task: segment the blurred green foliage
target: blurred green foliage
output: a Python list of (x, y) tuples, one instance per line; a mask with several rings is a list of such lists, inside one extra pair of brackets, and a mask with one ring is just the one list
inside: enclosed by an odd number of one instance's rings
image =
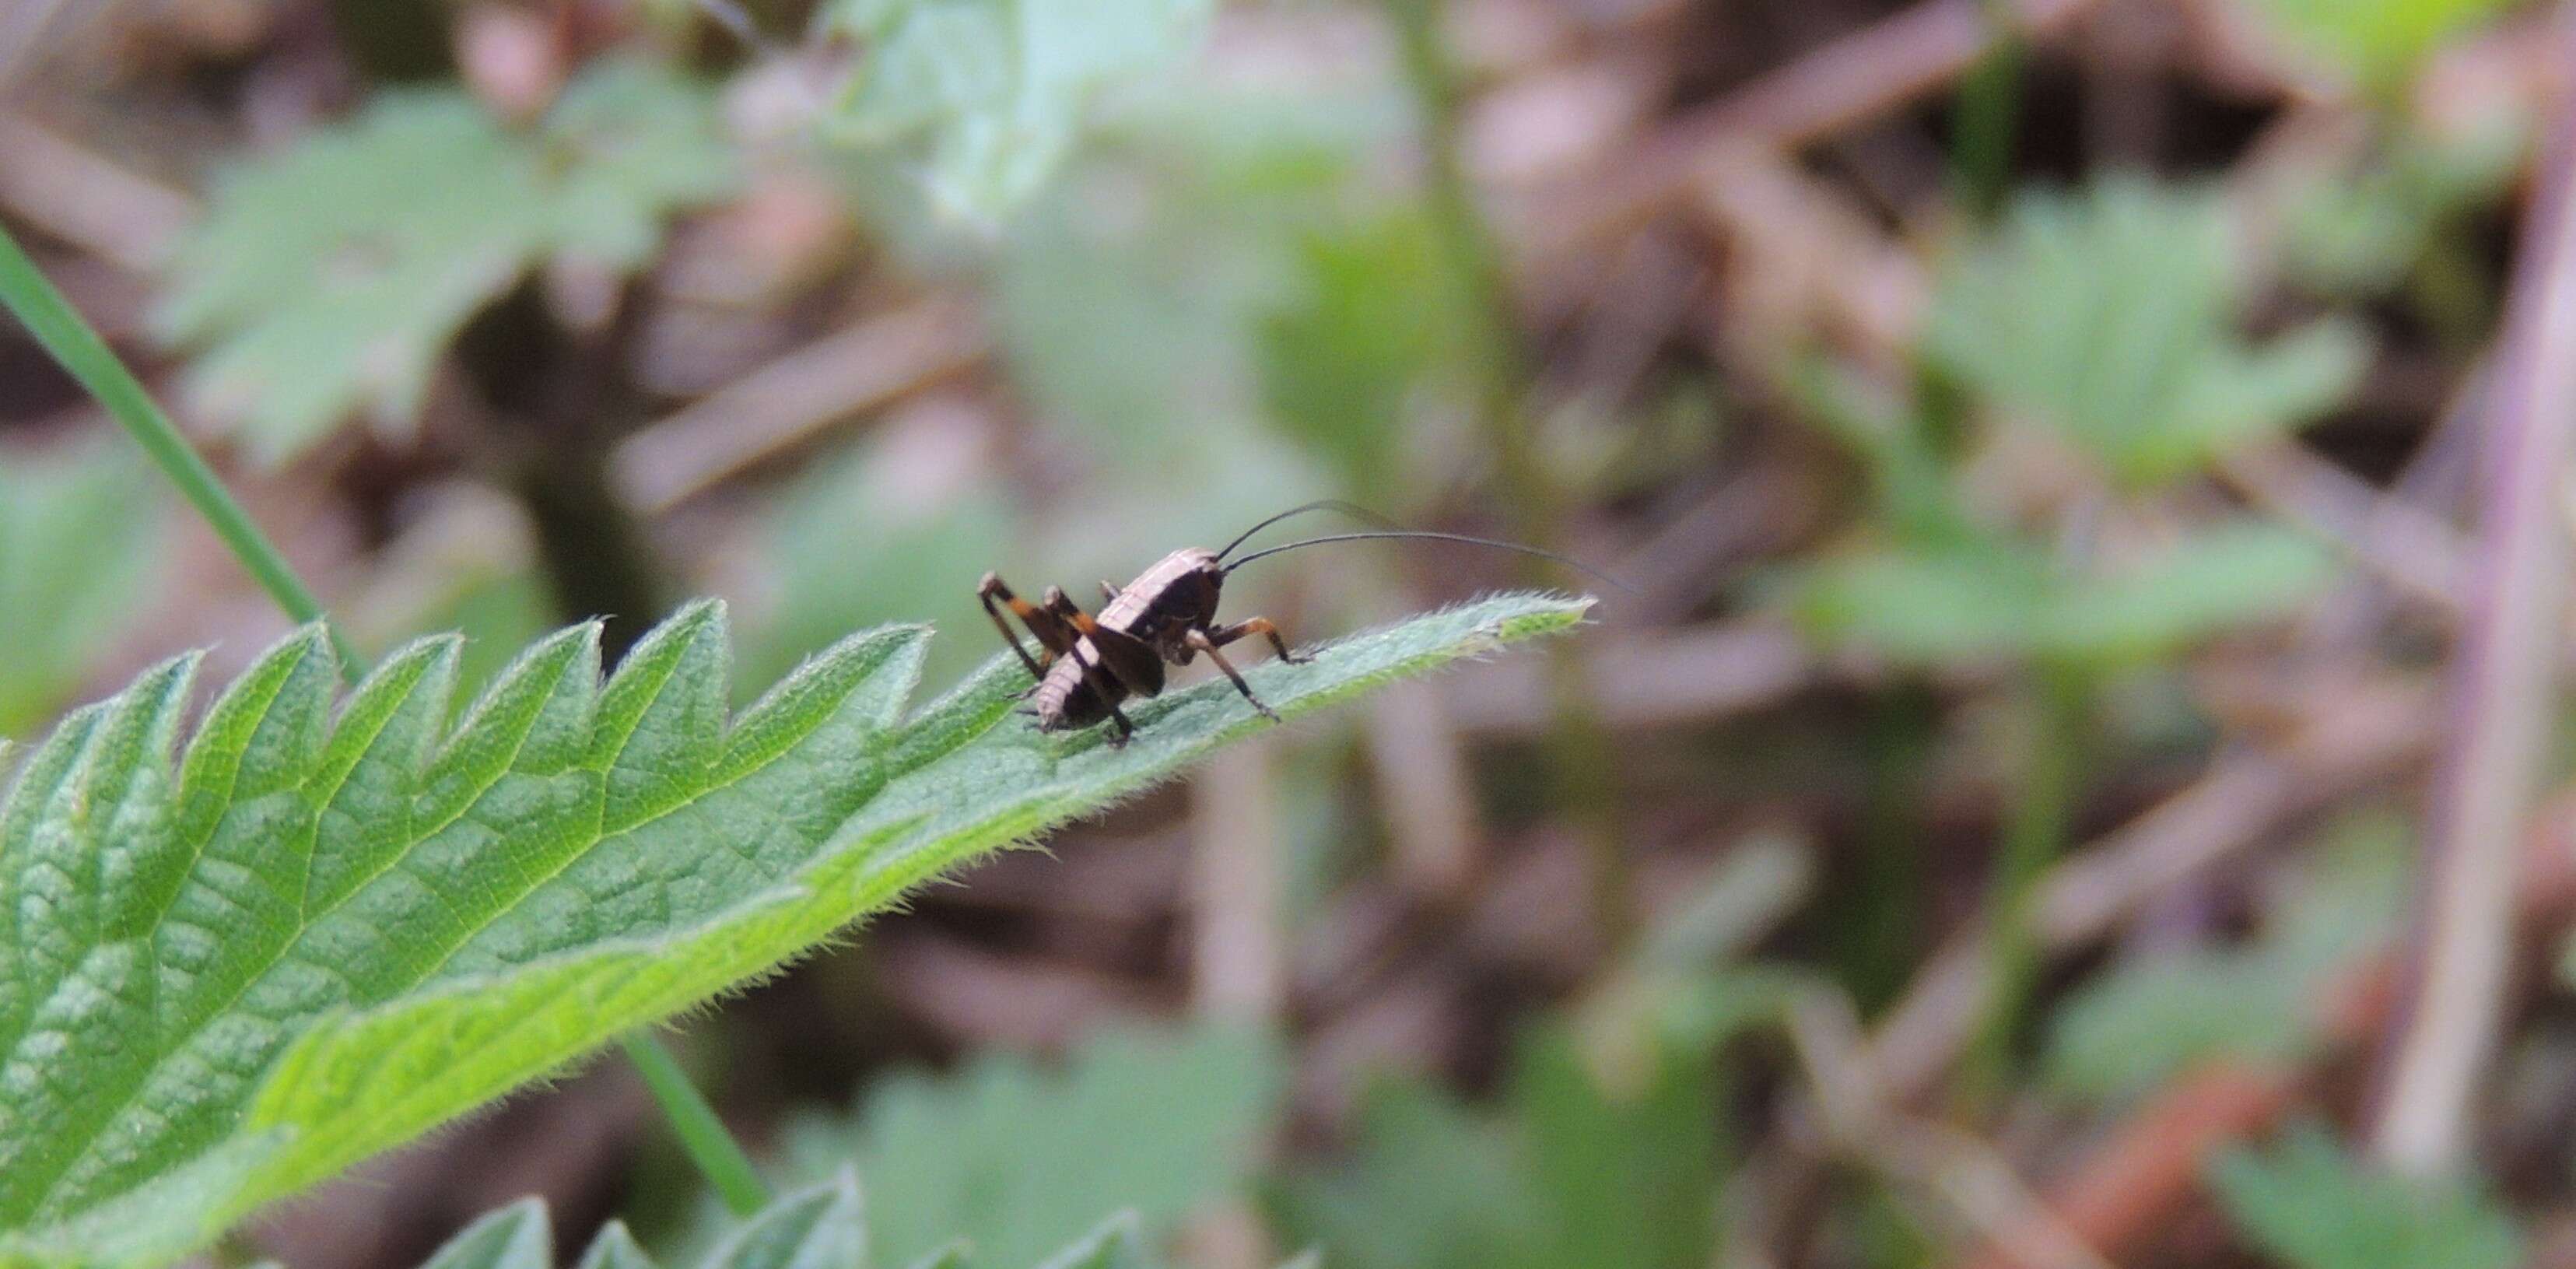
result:
[(163, 554), (159, 499), (139, 461), (121, 446), (91, 445), (64, 452), (34, 454), (0, 447), (0, 737), (29, 736), (75, 693), (102, 650), (116, 641), (145, 603)]
[[(1397, 515), (1423, 495), (1441, 433), (1440, 389), (1457, 381), (1458, 304), (1414, 251), (1426, 233), (1419, 202), (1372, 170), (1400, 118), (1385, 84), (1360, 84), (1336, 95), (1295, 95), (1190, 78), (1133, 96), (1101, 124), (1099, 142), (1014, 222), (991, 265), (1003, 368), (1034, 410), (1089, 461), (1081, 491), (1063, 501), (1046, 537), (1016, 544), (1033, 574), (1083, 585), (1098, 574), (1118, 581), (1175, 546), (1219, 544), (1263, 513), (1322, 495), (1355, 496)], [(1256, 604), (1264, 581), (1257, 572), (1237, 583)]]
[(2367, 815), (2341, 826), (2267, 913), (2260, 935), (2242, 947), (2196, 948), (2124, 962), (2075, 989), (2054, 1013), (2042, 1075), (2054, 1090), (2076, 1097), (2121, 1100), (2135, 1099), (2201, 1062), (2225, 1058), (2288, 1060), (2305, 1056), (2316, 1037), (2320, 994), (2353, 956), (2390, 936), (2403, 910), (2408, 881), (2405, 825), (2391, 818)]
[(2246, 621), (2274, 615), (2305, 598), (2331, 575), (2331, 557), (2300, 534), (2246, 522), (2192, 532), (2141, 560), (2071, 569), (2037, 546), (1993, 538), (1865, 553), (1820, 564), (1803, 574), (1794, 610), (1805, 624), (1910, 663), (1929, 664), (2002, 656), (2024, 656), (2103, 666), (2149, 661)]
[(822, 120), (826, 137), (874, 151), (895, 150), (916, 166), (934, 205), (954, 217), (997, 223), (1029, 199), (1068, 158), (1094, 95), (1170, 67), (1195, 46), (1212, 6), (1205, 0), (835, 0), (816, 15), (818, 32), (855, 41), (861, 52), (856, 68)]
[(1421, 483), (1404, 448), (1423, 393), (1444, 378), (1453, 398), (1461, 397), (1470, 301), (1440, 262), (1432, 224), (1420, 208), (1400, 205), (1352, 224), (1303, 232), (1292, 241), (1292, 290), (1256, 322), (1256, 355), (1263, 399), (1273, 419), (1329, 462), (1346, 490), (1372, 506), (1400, 506)]
[(2365, 160), (2357, 172), (2333, 172), (2309, 186), (2292, 206), (2283, 242), (2283, 265), (2298, 283), (2338, 299), (2384, 294), (2433, 250), (2467, 211), (2498, 199), (2518, 169), (2529, 140), (2518, 120), (2496, 118), (2469, 129), (2464, 136), (2435, 139), (2408, 131), (2390, 139)]
[[(2063, 436), (2114, 487), (2139, 496), (2203, 469), (2234, 445), (2305, 423), (2347, 392), (2364, 352), (2359, 337), (2336, 319), (2322, 319), (2254, 350), (2235, 331), (2243, 291), (2219, 206), (2211, 196), (2112, 176), (2075, 195), (2033, 194), (2016, 201), (2002, 227), (1950, 260), (1934, 297), (1922, 353), (1969, 397)], [(1870, 476), (1881, 541), (1797, 570), (1787, 590), (1791, 608), (1809, 628), (1915, 664), (2000, 655), (2099, 668), (2148, 660), (2299, 603), (2332, 575), (2330, 555), (2306, 537), (2257, 519), (2216, 520), (2120, 556), (2064, 546), (1994, 521), (1959, 466), (1975, 443), (1937, 437), (1930, 404), (1881, 401), (1834, 369), (1812, 369), (1797, 385), (1812, 416), (1862, 456)]]
[(961, 1237), (981, 1263), (1032, 1263), (1100, 1221), (1104, 1212), (1129, 1208), (1149, 1242), (1169, 1234), (1182, 1219), (1242, 1190), (1253, 1170), (1280, 1092), (1283, 1059), (1276, 1042), (1248, 1029), (1210, 1025), (1184, 1032), (1112, 1031), (1089, 1038), (1052, 1071), (1017, 1056), (987, 1053), (954, 1073), (900, 1075), (874, 1082), (857, 1108), (846, 1116), (809, 1113), (790, 1121), (781, 1140), (778, 1173), (794, 1182), (830, 1173), (854, 1160), (867, 1186), (869, 1244), (888, 1261), (905, 1262)]
[(1765, 971), (1655, 979), (1630, 998), (1609, 1000), (1579, 1021), (1555, 1020), (1535, 1027), (1519, 1043), (1498, 1107), (1478, 1112), (1421, 1078), (1387, 1078), (1365, 1093), (1348, 1162), (1329, 1171), (1291, 1175), (1277, 1185), (1271, 1205), (1290, 1237), (1324, 1248), (1332, 1264), (1350, 1269), (1697, 1269), (1710, 1263), (1718, 1243), (1717, 1185), (1730, 1159), (1718, 1115), (1724, 1088), (1714, 1054), (1733, 1035), (1776, 1014), (1782, 984)]
[(584, 72), (534, 127), (513, 129), (460, 89), (424, 89), (381, 92), (349, 122), (308, 135), (281, 153), (224, 171), (204, 220), (181, 247), (157, 324), (167, 338), (197, 350), (186, 383), (198, 410), (235, 427), (255, 459), (272, 465), (294, 457), (362, 410), (382, 430), (405, 435), (414, 421), (437, 359), (471, 316), (553, 256), (626, 272), (650, 262), (667, 215), (733, 189), (734, 154), (719, 136), (708, 91), (658, 63), (611, 59)]
[(2323, 1127), (2310, 1123), (2292, 1127), (2269, 1151), (2234, 1149), (2213, 1162), (2208, 1177), (2234, 1223), (2253, 1244), (2291, 1269), (2506, 1269), (2523, 1263), (2523, 1239), (2513, 1220), (2472, 1181), (2429, 1181), (2378, 1172), (2350, 1156)]
[(2114, 175), (2073, 194), (2032, 193), (2016, 200), (2000, 230), (1952, 259), (1942, 272), (1927, 321), (1925, 355), (1980, 397), (2055, 430), (2097, 460), (2111, 480), (2143, 488), (2197, 469), (2239, 442), (2279, 433), (2314, 419), (2344, 396), (2360, 370), (2367, 346), (2357, 328), (2340, 319), (2319, 319), (2254, 349), (2237, 332), (2246, 276), (2216, 195)]
[(2510, 0), (2260, 0), (2256, 6), (2291, 43), (2376, 93), (2388, 91), (2445, 41), (2506, 8)]
[(1019, 514), (1002, 483), (980, 465), (955, 486), (924, 489), (919, 471), (877, 437), (814, 465), (781, 494), (767, 518), (765, 560), (771, 565), (775, 604), (745, 645), (743, 689), (749, 692), (775, 680), (848, 630), (899, 621), (929, 621), (935, 629), (925, 673), (931, 683), (948, 683), (999, 651), (974, 593), (975, 580), (986, 570), (1010, 562), (1027, 518)]

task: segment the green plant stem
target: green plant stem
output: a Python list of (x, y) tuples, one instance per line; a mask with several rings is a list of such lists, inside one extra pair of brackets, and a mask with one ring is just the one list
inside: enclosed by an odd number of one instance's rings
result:
[(2000, 207), (2009, 182), (2023, 54), (2021, 37), (2015, 26), (2011, 0), (1982, 0), (1980, 7), (1989, 41), (1986, 51), (1959, 86), (1952, 140), (1952, 182), (1955, 196), (1978, 221), (1990, 218)]
[(650, 1034), (635, 1032), (624, 1036), (620, 1043), (666, 1115), (686, 1151), (734, 1215), (748, 1217), (766, 1207), (769, 1191), (749, 1158), (666, 1047)]
[[(0, 298), (55, 360), (72, 375), (157, 463), (277, 605), (299, 623), (324, 620), (323, 608), (285, 559), (124, 364), (10, 236), (0, 226)], [(336, 627), (329, 632), (346, 674), (354, 681), (364, 666)]]
[[(280, 552), (114, 352), (25, 253), (4, 227), (0, 227), (0, 301), (25, 324), (38, 343), (116, 419), (172, 480), (279, 608), (299, 622), (324, 621), (346, 677), (355, 682), (366, 666), (336, 627), (329, 627), (321, 604)], [(693, 1160), (737, 1212), (757, 1211), (765, 1194), (741, 1147), (728, 1136), (699, 1091), (690, 1085), (669, 1053), (652, 1036), (628, 1036), (624, 1045)]]
[(1993, 987), (1976, 1044), (1966, 1065), (1963, 1091), (1972, 1103), (1982, 1103), (2008, 1085), (2015, 1044), (2042, 958), (2031, 911), (2036, 882), (2065, 848), (2078, 785), (2094, 693), (2091, 675), (2082, 667), (2045, 663), (2037, 668), (2029, 751), (2019, 794), (1997, 860), (1990, 903), (1989, 954)]
[[(1522, 348), (1502, 259), (1461, 163), (1459, 91), (1438, 34), (1438, 0), (1386, 0), (1422, 131), (1429, 213), (1445, 270), (1466, 303), (1478, 396), (1477, 420), (1494, 457), (1496, 485), (1509, 508), (1514, 536), (1533, 545), (1552, 548), (1560, 539), (1567, 494), (1541, 461), (1532, 433), (1528, 405), (1535, 375)], [(1548, 688), (1554, 715), (1547, 745), (1559, 802), (1582, 833), (1595, 926), (1612, 953), (1626, 946), (1634, 932), (1632, 884), (1616, 783), (1617, 760), (1594, 702), (1582, 650), (1563, 640), (1548, 651)]]
[(1839, 978), (1865, 1017), (1874, 1016), (1901, 993), (1914, 957), (1926, 877), (1924, 805), (1926, 769), (1937, 750), (1940, 701), (1928, 681), (1911, 678), (1874, 703), (1865, 734), (1866, 787), (1857, 847), (1861, 855), (1852, 871), (1857, 893), (1850, 905), (1834, 905), (1831, 927)]

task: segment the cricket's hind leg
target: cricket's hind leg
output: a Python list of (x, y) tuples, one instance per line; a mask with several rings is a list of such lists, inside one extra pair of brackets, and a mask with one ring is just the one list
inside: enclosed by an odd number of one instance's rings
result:
[[(1074, 640), (1073, 632), (1061, 616), (1045, 607), (1031, 604), (1015, 595), (995, 572), (987, 572), (977, 587), (978, 599), (999, 633), (1035, 679), (1041, 679), (1054, 659), (1070, 650)], [(1043, 655), (1033, 658), (1001, 614), (1004, 606), (1019, 618), (1040, 645)], [(1051, 600), (1060, 597), (1060, 592), (1051, 587), (1048, 595)]]

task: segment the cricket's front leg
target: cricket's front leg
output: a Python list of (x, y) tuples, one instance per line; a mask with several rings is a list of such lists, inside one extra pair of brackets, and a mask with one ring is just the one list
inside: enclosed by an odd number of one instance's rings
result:
[(1219, 651), (1218, 643), (1208, 632), (1193, 628), (1184, 637), (1186, 645), (1206, 655), (1226, 676), (1257, 712), (1275, 722), (1281, 721), (1278, 715), (1255, 695), (1244, 678)]
[(1211, 631), (1207, 640), (1215, 647), (1227, 646), (1253, 634), (1260, 634), (1266, 637), (1280, 660), (1292, 664), (1305, 664), (1312, 660), (1312, 656), (1300, 657), (1292, 654), (1277, 626), (1268, 617), (1257, 616)]

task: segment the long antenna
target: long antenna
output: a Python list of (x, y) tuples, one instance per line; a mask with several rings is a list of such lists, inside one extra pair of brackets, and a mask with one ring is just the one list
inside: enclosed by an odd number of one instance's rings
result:
[(1273, 515), (1252, 526), (1226, 545), (1217, 555), (1220, 560), (1264, 529), (1284, 520), (1313, 511), (1325, 509), (1337, 509), (1362, 520), (1389, 529), (1399, 528), (1391, 519), (1357, 504), (1339, 499), (1326, 498), (1308, 502)]
[(1384, 539), (1428, 539), (1463, 543), (1511, 551), (1560, 563), (1626, 592), (1637, 593), (1636, 588), (1595, 568), (1561, 554), (1512, 542), (1441, 532), (1413, 530), (1395, 530), (1328, 535), (1261, 549), (1234, 561), (1223, 569), (1227, 574), (1258, 559), (1315, 545), (1338, 542)]

